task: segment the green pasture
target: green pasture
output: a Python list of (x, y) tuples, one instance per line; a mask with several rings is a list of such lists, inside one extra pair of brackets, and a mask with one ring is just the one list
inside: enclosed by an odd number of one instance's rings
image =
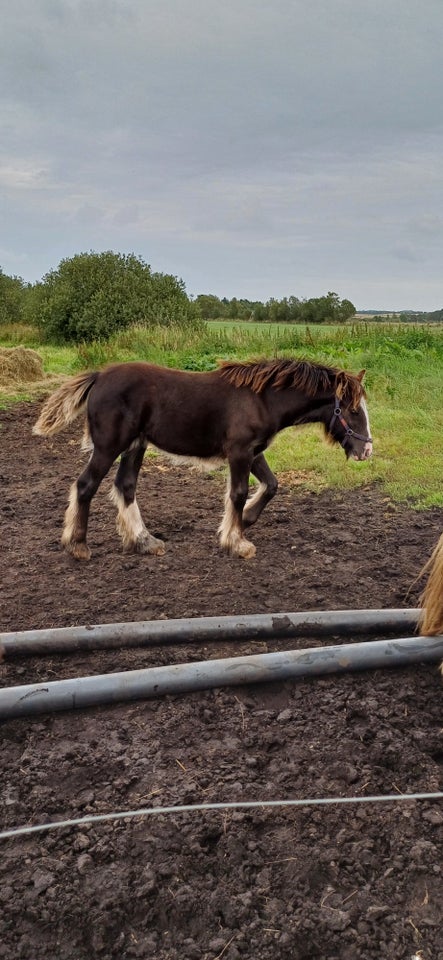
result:
[[(418, 324), (356, 323), (341, 327), (246, 323), (222, 321), (208, 323), (201, 331), (185, 330), (179, 327), (137, 327), (128, 329), (105, 342), (60, 347), (39, 342), (33, 327), (1, 327), (0, 346), (26, 345), (37, 349), (42, 356), (46, 373), (51, 375), (51, 387), (61, 375), (70, 375), (81, 369), (99, 367), (110, 362), (138, 359), (191, 370), (210, 370), (223, 358), (241, 359), (274, 356), (298, 356), (355, 371), (365, 368), (369, 410), (374, 441), (374, 455), (370, 463), (345, 462), (342, 450), (325, 444), (319, 427), (288, 429), (277, 437), (268, 454), (271, 466), (287, 482), (315, 491), (330, 487), (345, 489), (377, 482), (389, 496), (417, 507), (443, 505), (443, 326)], [(0, 405), (35, 396), (48, 388), (40, 383), (34, 391), (18, 384), (0, 393)]]

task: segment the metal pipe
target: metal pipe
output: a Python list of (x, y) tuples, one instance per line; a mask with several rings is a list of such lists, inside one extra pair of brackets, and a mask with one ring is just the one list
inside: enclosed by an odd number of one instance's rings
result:
[(99, 704), (153, 698), (169, 694), (183, 693), (223, 686), (284, 680), (357, 670), (409, 665), (413, 663), (440, 661), (443, 657), (443, 637), (416, 637), (355, 643), (224, 659), (211, 660), (71, 679), (0, 689), (0, 719), (61, 710), (82, 708)]
[(314, 611), (288, 613), (261, 614), (246, 616), (208, 617), (106, 624), (25, 631), (0, 634), (0, 645), (6, 658), (21, 656), (59, 653), (108, 648), (139, 647), (194, 641), (198, 643), (213, 641), (278, 639), (302, 636), (329, 636), (333, 635), (409, 633), (416, 630), (420, 613), (420, 609), (362, 610)]

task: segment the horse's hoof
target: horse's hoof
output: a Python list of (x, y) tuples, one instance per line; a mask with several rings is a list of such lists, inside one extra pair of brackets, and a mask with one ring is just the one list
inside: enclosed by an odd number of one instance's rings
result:
[(166, 550), (164, 542), (161, 540), (153, 537), (150, 535), (147, 537), (139, 537), (134, 544), (134, 552), (145, 555), (162, 556), (164, 555)]
[(73, 542), (64, 544), (66, 551), (77, 560), (89, 561), (91, 557), (91, 552), (89, 548), (86, 543), (82, 542)]
[(256, 548), (254, 544), (247, 540), (243, 538), (239, 543), (236, 548), (236, 554), (239, 558), (248, 560), (254, 558), (256, 554)]

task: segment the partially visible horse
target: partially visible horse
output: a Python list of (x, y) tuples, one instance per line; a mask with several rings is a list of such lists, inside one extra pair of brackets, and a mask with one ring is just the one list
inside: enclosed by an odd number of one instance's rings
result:
[[(347, 458), (366, 460), (373, 454), (368, 415), (362, 380), (364, 371), (357, 375), (304, 360), (274, 359), (246, 362), (224, 362), (215, 371), (199, 373), (176, 370), (139, 362), (112, 365), (99, 372), (82, 373), (66, 382), (45, 402), (33, 432), (39, 435), (55, 434), (87, 408), (86, 448), (92, 450), (89, 463), (71, 489), (62, 538), (63, 545), (76, 559), (89, 559), (90, 553), (86, 540), (90, 503), (100, 484), (116, 459), (120, 459), (111, 495), (118, 511), (117, 528), (126, 549), (142, 553), (163, 555), (165, 545), (148, 532), (141, 517), (136, 498), (137, 479), (148, 443), (170, 454), (229, 465), (229, 474), (224, 513), (219, 530), (221, 546), (238, 557), (249, 559), (255, 555), (255, 547), (244, 535), (244, 530), (256, 522), (263, 509), (276, 493), (277, 481), (266, 461), (263, 452), (277, 433), (288, 426), (318, 422), (323, 423), (327, 439), (343, 446)], [(247, 500), (250, 472), (259, 482), (257, 490)]]
[(443, 634), (443, 534), (439, 540), (429, 560), (424, 568), (423, 573), (429, 570), (429, 577), (424, 591), (421, 598), (421, 602), (423, 610), (420, 620), (420, 633), (423, 635), (439, 635)]

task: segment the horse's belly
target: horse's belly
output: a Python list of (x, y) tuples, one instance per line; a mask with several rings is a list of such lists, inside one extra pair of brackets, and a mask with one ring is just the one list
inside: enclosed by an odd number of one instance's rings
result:
[(178, 467), (183, 465), (201, 472), (208, 472), (225, 466), (226, 461), (223, 457), (215, 456), (206, 457), (206, 458), (196, 456), (180, 455), (169, 453), (157, 447), (157, 449), (161, 455), (169, 460), (173, 465)]

